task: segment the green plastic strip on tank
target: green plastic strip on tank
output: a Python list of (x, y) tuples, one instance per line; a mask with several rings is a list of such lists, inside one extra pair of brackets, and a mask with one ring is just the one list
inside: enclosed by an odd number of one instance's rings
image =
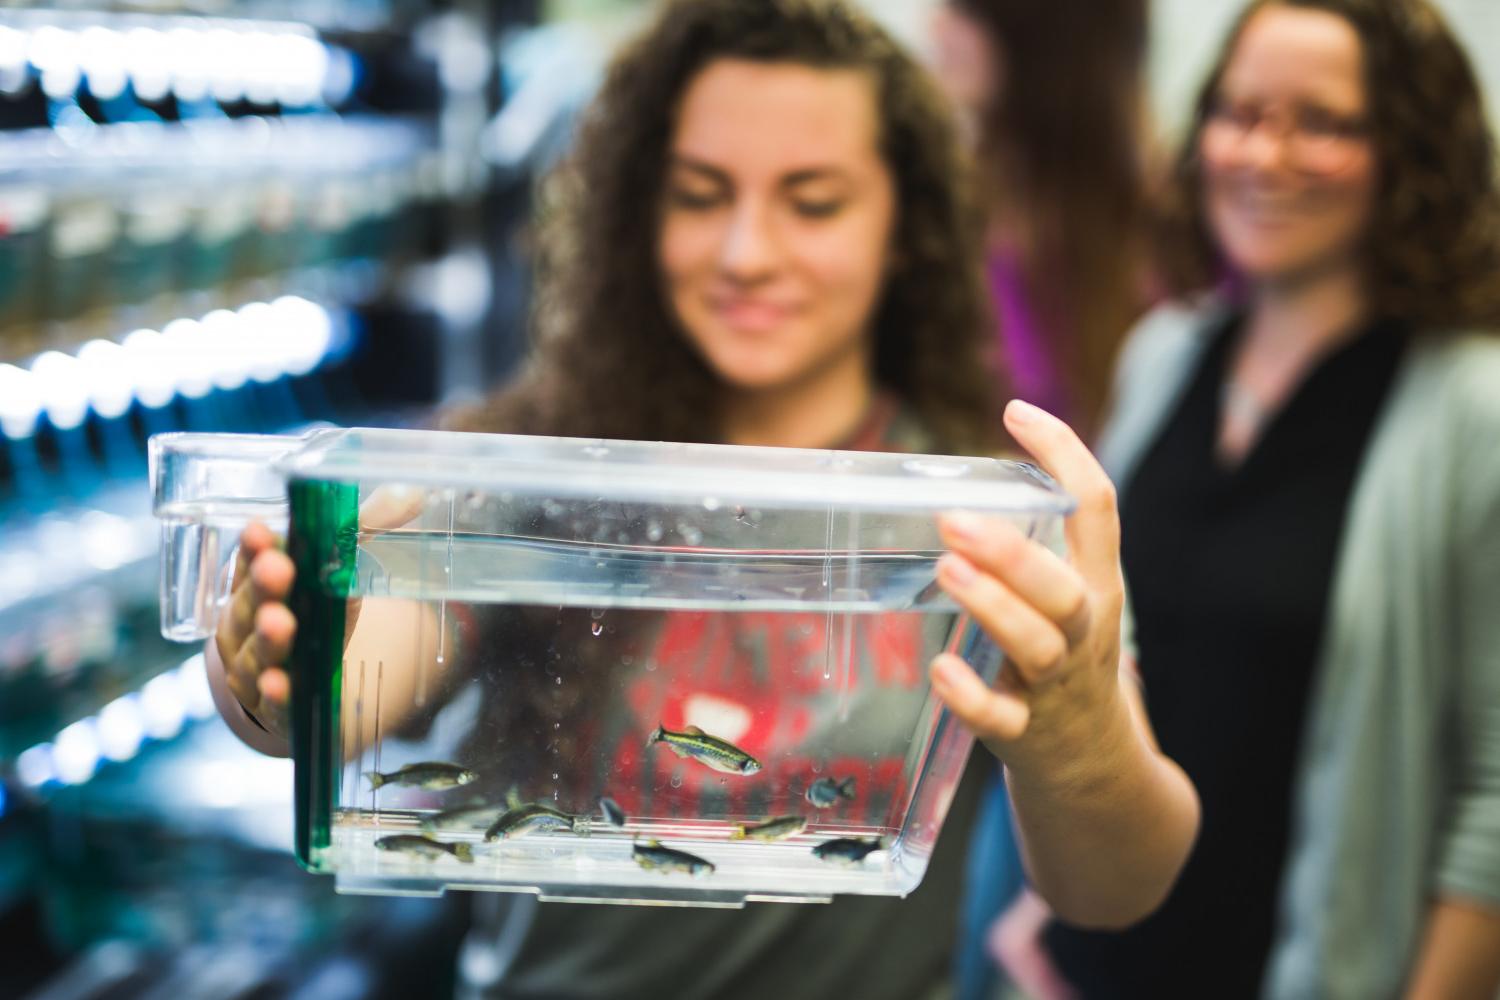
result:
[(311, 871), (327, 871), (323, 860), (330, 843), (333, 800), (340, 770), (339, 711), (347, 602), (355, 575), (358, 530), (358, 486), (350, 484), (297, 480), (289, 484), (290, 514), (288, 553), (297, 571), (289, 606), (299, 624), (291, 657), (292, 752), (295, 765), (295, 852), (300, 865)]

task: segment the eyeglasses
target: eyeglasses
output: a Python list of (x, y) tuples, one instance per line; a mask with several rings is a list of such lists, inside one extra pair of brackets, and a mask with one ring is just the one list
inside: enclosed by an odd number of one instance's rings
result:
[(1210, 107), (1201, 129), (1200, 148), (1205, 158), (1221, 160), (1242, 153), (1253, 134), (1264, 125), (1279, 140), (1283, 154), (1290, 165), (1302, 172), (1320, 174), (1335, 173), (1348, 167), (1357, 157), (1368, 137), (1368, 125), (1364, 118), (1339, 115), (1325, 109), (1307, 105), (1290, 108), (1220, 101)]

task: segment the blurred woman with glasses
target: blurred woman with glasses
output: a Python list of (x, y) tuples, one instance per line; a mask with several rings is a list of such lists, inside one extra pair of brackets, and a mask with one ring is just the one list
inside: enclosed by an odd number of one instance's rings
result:
[(1500, 982), (1500, 336), (1500, 209), (1494, 145), (1470, 63), (1428, 0), (1258, 0), (1243, 15), (1203, 90), (1176, 177), (1164, 244), (1167, 271), (1182, 298), (1147, 317), (1124, 348), (1116, 408), (1100, 447), (1122, 491), (1123, 562), (1134, 608), (1145, 702), (1163, 751), (1183, 764), (1203, 796), (1203, 828), (1189, 863), (1163, 908), (1135, 929), (1113, 935), (1054, 923), (1043, 938), (1063, 977), (1083, 996), (1493, 997)]

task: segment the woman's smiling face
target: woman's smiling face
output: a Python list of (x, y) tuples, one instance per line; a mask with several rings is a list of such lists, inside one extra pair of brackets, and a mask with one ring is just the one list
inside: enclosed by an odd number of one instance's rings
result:
[(1206, 216), (1216, 242), (1231, 267), (1252, 282), (1293, 280), (1333, 268), (1355, 266), (1370, 222), (1377, 183), (1376, 157), (1365, 127), (1367, 103), (1361, 42), (1352, 24), (1329, 12), (1272, 5), (1255, 14), (1243, 29), (1219, 83), (1215, 104), (1200, 134)]
[(709, 64), (685, 90), (670, 146), (657, 258), (667, 299), (689, 342), (721, 380), (733, 387), (755, 392), (799, 384), (851, 363), (867, 364), (873, 341), (871, 326), (885, 282), (896, 215), (895, 183), (881, 153), (875, 83), (862, 71), (724, 59)]

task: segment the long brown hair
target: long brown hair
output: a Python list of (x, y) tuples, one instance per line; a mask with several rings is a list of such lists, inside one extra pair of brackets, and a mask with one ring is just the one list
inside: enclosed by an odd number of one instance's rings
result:
[(715, 59), (732, 58), (866, 71), (876, 84), (882, 156), (895, 178), (898, 217), (893, 238), (893, 265), (872, 320), (876, 382), (910, 408), (944, 451), (989, 451), (1001, 440), (987, 333), (991, 324), (981, 268), (982, 234), (957, 134), (942, 96), (920, 67), (872, 20), (842, 0), (673, 0), (640, 38), (617, 58), (581, 125), (572, 156), (544, 190), (532, 361), (515, 386), (449, 424), (475, 430), (689, 441), (716, 441), (721, 382), (689, 345), (663, 294), (656, 256), (661, 198), (678, 104), (691, 81)]
[(1024, 219), (1023, 278), (1059, 369), (1073, 418), (1085, 432), (1098, 426), (1120, 341), (1143, 309), (1147, 210), (1141, 140), (1142, 80), (1147, 43), (1147, 0), (949, 0), (987, 32), (1001, 68), (1002, 84), (980, 121), (979, 152), (986, 167), (980, 179), (994, 205)]
[(1210, 287), (1226, 270), (1204, 215), (1199, 147), (1202, 128), (1216, 101), (1222, 76), (1247, 24), (1258, 12), (1273, 5), (1324, 11), (1341, 17), (1355, 29), (1361, 42), (1370, 127), (1379, 173), (1374, 212), (1364, 243), (1366, 282), (1376, 313), (1408, 322), (1418, 331), (1470, 326), (1500, 329), (1500, 189), (1497, 185), (1495, 141), (1487, 123), (1480, 87), (1467, 56), (1441, 15), (1428, 0), (1255, 0), (1239, 17), (1197, 99), (1193, 122), (1178, 160), (1162, 220), (1160, 257), (1174, 291), (1184, 295)]

